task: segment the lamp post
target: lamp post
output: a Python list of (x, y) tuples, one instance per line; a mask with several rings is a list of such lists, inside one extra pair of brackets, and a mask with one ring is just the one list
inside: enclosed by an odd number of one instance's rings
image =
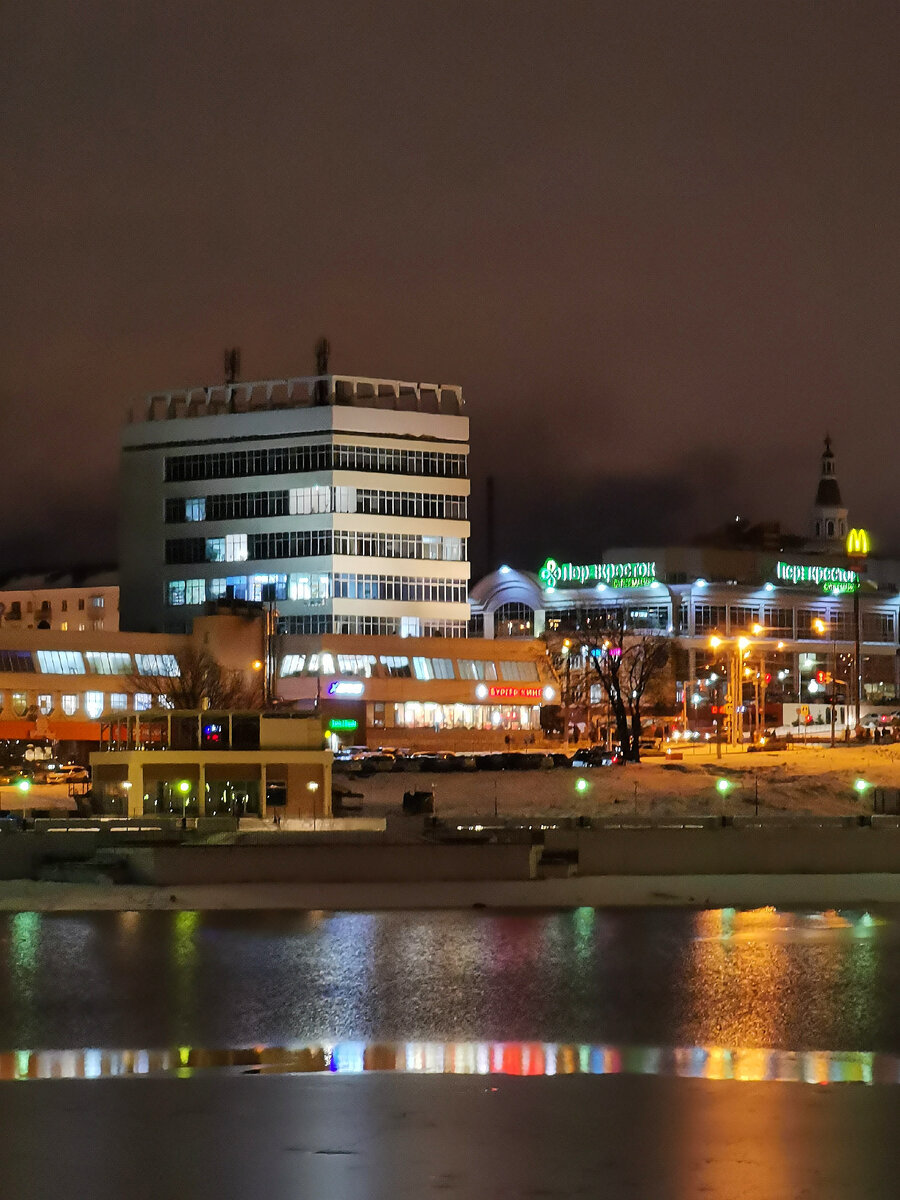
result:
[[(743, 723), (741, 713), (743, 693), (743, 660), (748, 655), (751, 642), (746, 636), (740, 636), (734, 640), (730, 648), (733, 658), (728, 670), (728, 692), (731, 709), (731, 718), (729, 740), (732, 745), (736, 745), (743, 741)], [(721, 720), (722, 714), (720, 710), (717, 726), (717, 757), (721, 757)], [(715, 650), (725, 641), (717, 635), (712, 635), (709, 644)]]

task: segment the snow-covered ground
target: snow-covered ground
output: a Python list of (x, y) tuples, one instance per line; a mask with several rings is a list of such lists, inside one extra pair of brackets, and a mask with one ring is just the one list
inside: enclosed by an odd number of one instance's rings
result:
[[(717, 760), (714, 750), (689, 751), (680, 762), (650, 756), (639, 764), (591, 769), (556, 768), (545, 770), (445, 773), (380, 773), (367, 778), (335, 776), (336, 783), (363, 794), (362, 812), (382, 812), (399, 808), (406, 790), (434, 789), (437, 815), (492, 814), (599, 814), (622, 804), (642, 814), (742, 813), (758, 799), (760, 810), (839, 814), (871, 812), (874, 788), (900, 788), (900, 744), (880, 746), (799, 747), (771, 752), (730, 751)], [(723, 793), (716, 785), (723, 779), (729, 786)], [(855, 785), (860, 781), (866, 785), (860, 792)]]

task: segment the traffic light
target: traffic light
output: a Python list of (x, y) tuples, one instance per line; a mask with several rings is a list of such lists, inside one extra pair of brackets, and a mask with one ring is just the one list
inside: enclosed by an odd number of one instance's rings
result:
[(833, 679), (832, 673), (822, 670), (817, 670), (815, 674), (816, 683), (823, 685), (832, 683)]

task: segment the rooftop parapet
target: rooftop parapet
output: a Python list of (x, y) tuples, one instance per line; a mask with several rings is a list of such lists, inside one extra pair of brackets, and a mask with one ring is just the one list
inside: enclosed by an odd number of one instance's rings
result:
[(131, 422), (158, 421), (270, 410), (340, 405), (344, 406), (457, 415), (461, 414), (464, 403), (461, 386), (329, 374), (325, 375), (247, 382), (243, 381), (153, 392), (132, 407), (129, 417)]

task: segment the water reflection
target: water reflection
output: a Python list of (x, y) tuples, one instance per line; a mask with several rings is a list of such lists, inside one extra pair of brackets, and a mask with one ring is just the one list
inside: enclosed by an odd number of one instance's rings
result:
[(237, 1069), (274, 1073), (326, 1073), (354, 1075), (380, 1071), (414, 1074), (503, 1075), (522, 1076), (635, 1074), (745, 1082), (900, 1084), (900, 1056), (867, 1052), (807, 1051), (711, 1046), (655, 1047), (517, 1042), (405, 1042), (396, 1043), (349, 1041), (295, 1046), (212, 1050), (183, 1047), (161, 1050), (112, 1050), (20, 1051), (0, 1053), (0, 1080), (83, 1079), (174, 1073), (188, 1075), (200, 1070)]

